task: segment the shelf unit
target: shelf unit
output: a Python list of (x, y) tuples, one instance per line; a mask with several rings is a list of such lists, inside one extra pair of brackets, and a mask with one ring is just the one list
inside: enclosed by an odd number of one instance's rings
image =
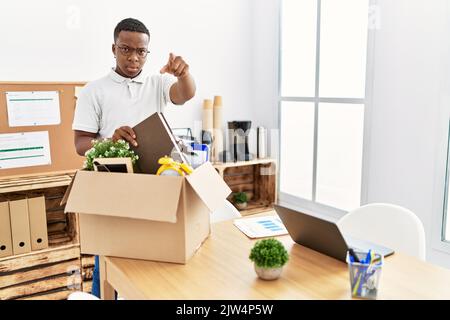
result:
[(83, 290), (83, 282), (89, 287), (89, 282), (92, 278), (92, 273), (86, 272), (90, 266), (85, 262), (87, 268), (83, 268), (82, 262), (87, 261), (88, 257), (82, 259), (80, 250), (77, 214), (73, 213), (64, 214), (64, 207), (60, 203), (73, 176), (75, 171), (61, 171), (45, 174), (34, 174), (23, 176), (11, 176), (0, 179), (0, 202), (39, 196), (45, 196), (47, 224), (49, 247), (43, 250), (32, 251), (24, 254), (0, 258), (0, 300), (18, 299), (23, 300), (46, 299), (66, 299), (71, 292)]
[[(246, 192), (249, 200), (247, 208), (239, 211), (244, 216), (272, 210), (277, 198), (276, 187), (276, 160), (272, 159), (256, 159), (258, 160), (231, 162), (227, 163), (214, 163), (213, 165), (218, 172), (223, 178), (233, 192)], [(232, 202), (233, 193), (227, 199)]]

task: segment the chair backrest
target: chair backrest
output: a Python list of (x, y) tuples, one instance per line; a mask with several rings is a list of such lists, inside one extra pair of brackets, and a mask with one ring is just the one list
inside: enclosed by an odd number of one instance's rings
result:
[(210, 222), (213, 223), (237, 218), (242, 217), (240, 213), (228, 200), (224, 200), (224, 204), (223, 207), (211, 213), (210, 218)]
[(373, 203), (358, 208), (349, 212), (338, 221), (339, 228), (343, 234), (389, 247), (396, 251), (402, 252), (418, 258), (425, 261), (425, 231), (422, 223), (416, 215), (411, 211), (400, 206), (390, 204), (378, 203)]

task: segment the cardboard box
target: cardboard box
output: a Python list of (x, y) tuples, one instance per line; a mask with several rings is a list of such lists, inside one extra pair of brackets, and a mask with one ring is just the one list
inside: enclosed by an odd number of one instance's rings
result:
[(232, 192), (210, 163), (205, 163), (188, 176), (160, 176), (145, 174), (131, 174), (106, 172), (78, 171), (66, 193), (66, 201), (65, 212), (79, 212), (80, 242), (82, 253), (179, 263), (186, 263), (208, 236), (210, 232), (210, 213), (222, 206), (224, 199)]
[(30, 236), (30, 230), (28, 212), (28, 208), (27, 199), (9, 201), (10, 220), (13, 245), (13, 254), (16, 255), (29, 252), (31, 251)]
[(28, 200), (28, 209), (30, 228), (30, 233), (31, 249), (32, 251), (45, 249), (48, 248), (48, 244), (47, 221), (46, 215), (45, 196), (30, 198)]
[(9, 204), (8, 202), (0, 202), (0, 258), (2, 257), (11, 256), (13, 253), (12, 246), (11, 227), (10, 223)]

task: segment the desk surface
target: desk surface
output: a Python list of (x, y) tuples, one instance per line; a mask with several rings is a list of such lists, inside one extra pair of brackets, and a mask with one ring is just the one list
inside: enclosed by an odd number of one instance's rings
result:
[[(105, 293), (104, 298), (111, 298), (112, 287), (127, 299), (350, 299), (349, 275), (347, 265), (344, 263), (294, 243), (289, 236), (277, 237), (285, 246), (289, 253), (290, 259), (283, 269), (281, 277), (274, 281), (265, 281), (258, 278), (248, 257), (255, 240), (250, 240), (229, 221), (212, 225), (211, 235), (186, 265), (108, 257), (102, 259), (102, 279), (107, 280), (102, 287)], [(385, 260), (381, 276), (378, 299), (450, 299), (450, 270), (427, 263), (400, 253), (396, 253)]]

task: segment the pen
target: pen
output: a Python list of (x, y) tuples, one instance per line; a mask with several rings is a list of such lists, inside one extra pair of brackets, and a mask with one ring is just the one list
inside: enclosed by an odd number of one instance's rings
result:
[[(358, 294), (360, 285), (362, 278), (362, 274), (361, 270), (357, 269), (356, 268), (356, 272), (354, 276), (354, 279), (356, 279), (352, 289), (352, 292), (354, 296)], [(349, 248), (349, 255), (351, 263), (355, 262), (357, 263), (361, 263), (361, 262), (357, 255), (352, 248)]]
[(363, 264), (367, 264), (371, 263), (372, 259), (372, 251), (370, 248), (363, 262)]

